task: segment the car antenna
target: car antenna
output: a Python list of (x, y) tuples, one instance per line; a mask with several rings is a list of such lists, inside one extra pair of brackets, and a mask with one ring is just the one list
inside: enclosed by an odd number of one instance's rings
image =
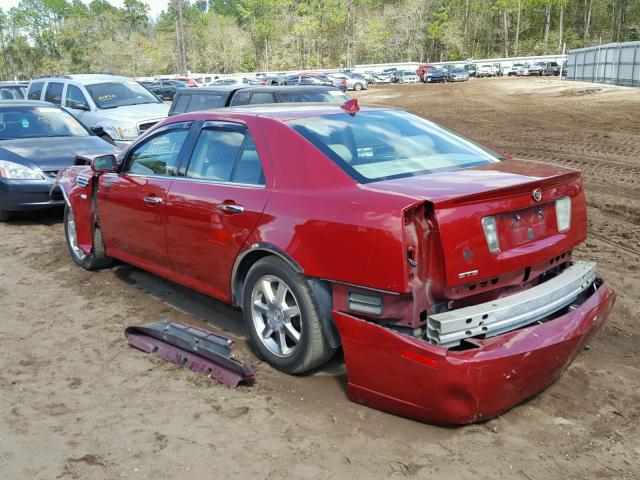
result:
[(357, 99), (353, 98), (345, 102), (341, 105), (341, 107), (344, 111), (352, 116), (356, 116), (355, 115), (360, 109), (359, 105), (358, 104)]

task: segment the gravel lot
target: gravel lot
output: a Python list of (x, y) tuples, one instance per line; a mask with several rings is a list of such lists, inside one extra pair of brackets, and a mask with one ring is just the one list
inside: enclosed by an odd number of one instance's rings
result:
[(64, 244), (60, 212), (19, 216), (0, 227), (0, 479), (230, 478), (367, 479), (398, 477), (461, 479), (640, 478), (640, 468), (640, 290), (640, 90), (560, 81), (553, 78), (502, 78), (441, 85), (376, 86), (358, 95), (363, 102), (401, 106), (492, 144), (516, 156), (575, 167), (584, 171), (590, 212), (589, 240), (576, 252), (579, 258), (598, 260), (600, 272), (620, 294), (608, 323), (556, 383), (537, 397), (484, 424), (448, 429), (421, 424), (350, 403), (345, 394), (346, 374), (340, 358), (310, 377), (288, 377), (259, 362), (256, 384), (232, 390), (128, 347), (123, 338), (123, 327), (167, 318), (210, 326), (238, 339), (238, 357), (258, 362), (248, 348), (239, 311), (123, 264), (93, 274), (74, 267)]

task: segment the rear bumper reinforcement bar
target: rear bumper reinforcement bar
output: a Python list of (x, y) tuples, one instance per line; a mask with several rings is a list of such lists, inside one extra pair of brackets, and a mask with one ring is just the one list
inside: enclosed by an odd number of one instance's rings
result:
[(445, 347), (457, 346), (462, 339), (480, 335), (491, 337), (535, 322), (548, 316), (569, 305), (594, 282), (596, 275), (596, 264), (592, 262), (576, 262), (554, 278), (529, 289), (509, 296), (485, 303), (453, 310), (428, 316), (427, 337), (433, 344)]
[(233, 358), (232, 350), (234, 342), (227, 338), (199, 328), (175, 322), (165, 321), (160, 321), (143, 326), (133, 326), (125, 328), (125, 336), (129, 344), (148, 353), (153, 353), (165, 360), (188, 368), (198, 373), (204, 374), (232, 388), (236, 387), (240, 381), (248, 381), (252, 379), (255, 373), (255, 369), (251, 364), (239, 362)]

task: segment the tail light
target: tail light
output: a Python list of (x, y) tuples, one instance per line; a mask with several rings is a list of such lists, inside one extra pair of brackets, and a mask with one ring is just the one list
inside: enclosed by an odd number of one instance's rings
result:
[(557, 200), (555, 204), (556, 209), (557, 227), (559, 232), (564, 232), (568, 230), (570, 226), (571, 220), (571, 201), (570, 197), (564, 197)]
[(482, 224), (488, 246), (491, 253), (496, 253), (500, 251), (500, 247), (495, 219), (493, 216), (489, 216), (482, 219)]

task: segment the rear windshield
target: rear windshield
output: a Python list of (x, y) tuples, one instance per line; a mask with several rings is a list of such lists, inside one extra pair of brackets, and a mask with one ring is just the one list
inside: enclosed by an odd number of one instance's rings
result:
[(51, 137), (89, 136), (87, 130), (72, 116), (60, 108), (44, 106), (35, 106), (33, 107), (8, 107), (0, 108), (0, 140), (27, 138)]
[(108, 82), (90, 85), (85, 86), (98, 108), (103, 109), (107, 109), (133, 105), (155, 103), (161, 103), (156, 97), (144, 87), (137, 82), (133, 81), (127, 81), (123, 82)]
[(362, 183), (427, 174), (439, 171), (453, 170), (501, 161), (502, 157), (471, 141), (454, 134), (428, 121), (403, 111), (371, 111), (358, 113), (353, 116), (346, 114), (336, 114), (324, 116), (302, 118), (289, 121), (288, 124), (329, 157), (356, 181)]

